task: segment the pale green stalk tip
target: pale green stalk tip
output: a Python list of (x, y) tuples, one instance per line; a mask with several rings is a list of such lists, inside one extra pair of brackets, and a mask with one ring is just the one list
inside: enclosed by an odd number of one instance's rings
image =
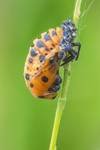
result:
[(80, 7), (81, 7), (82, 0), (76, 0), (76, 2), (73, 16), (73, 20), (76, 26), (77, 26), (81, 13)]

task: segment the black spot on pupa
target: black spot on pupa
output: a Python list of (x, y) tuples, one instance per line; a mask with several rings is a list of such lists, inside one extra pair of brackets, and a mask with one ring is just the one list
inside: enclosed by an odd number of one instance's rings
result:
[(39, 67), (35, 68), (38, 70), (39, 70)]
[(25, 75), (25, 79), (28, 80), (30, 79), (30, 76), (27, 72)]
[(50, 50), (53, 50), (53, 47), (51, 47)]
[(48, 77), (44, 76), (42, 76), (41, 80), (46, 83), (47, 81), (48, 83)]
[(30, 87), (33, 88), (34, 87), (33, 83), (30, 83)]
[(46, 56), (48, 53), (45, 53)]

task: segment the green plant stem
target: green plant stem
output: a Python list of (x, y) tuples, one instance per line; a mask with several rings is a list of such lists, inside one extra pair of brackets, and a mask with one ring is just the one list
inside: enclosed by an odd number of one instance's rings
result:
[(61, 94), (58, 100), (58, 102), (55, 116), (54, 125), (53, 129), (52, 134), (51, 142), (49, 150), (55, 150), (56, 143), (59, 129), (60, 125), (60, 123), (62, 115), (65, 105), (66, 101), (66, 97), (69, 84), (70, 78), (70, 72), (71, 66), (72, 65), (68, 64), (69, 67), (65, 67), (64, 72), (64, 81), (62, 87), (68, 86), (66, 88), (62, 88)]
[(81, 13), (80, 9), (81, 7), (82, 0), (76, 0), (76, 2), (73, 16), (73, 22), (74, 22), (77, 27), (78, 25), (78, 24)]
[[(64, 66), (64, 76), (63, 80), (62, 89), (61, 93), (58, 99), (57, 107), (55, 117), (53, 129), (51, 139), (49, 150), (56, 150), (56, 145), (59, 129), (61, 120), (63, 111), (66, 103), (68, 90), (69, 85), (70, 81), (71, 67), (71, 63), (70, 63)], [(78, 26), (79, 19), (80, 15), (80, 9), (82, 0), (76, 0), (75, 8), (74, 11), (73, 20), (76, 26)]]

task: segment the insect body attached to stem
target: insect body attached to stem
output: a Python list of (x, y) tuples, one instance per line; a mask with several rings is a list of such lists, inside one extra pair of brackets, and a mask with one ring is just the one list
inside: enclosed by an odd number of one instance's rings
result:
[(25, 81), (27, 86), (30, 90), (33, 96), (41, 98), (53, 99), (54, 98), (57, 96), (57, 92), (59, 91), (62, 80), (59, 74), (59, 67), (74, 60), (77, 60), (79, 55), (80, 49), (80, 43), (74, 41), (76, 36), (77, 30), (74, 24), (71, 20), (66, 20), (61, 26), (54, 29), (49, 29), (49, 31), (41, 34), (41, 39), (36, 39), (33, 41), (34, 45), (30, 47), (28, 55), (25, 63), (24, 74)]

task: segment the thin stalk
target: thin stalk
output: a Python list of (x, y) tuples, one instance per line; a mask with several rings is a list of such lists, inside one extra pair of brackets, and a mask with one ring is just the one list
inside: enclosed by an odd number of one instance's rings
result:
[(76, 0), (76, 2), (73, 16), (73, 20), (76, 26), (78, 25), (79, 20), (81, 13), (80, 9), (81, 7), (82, 0)]
[[(49, 150), (56, 150), (56, 143), (58, 135), (59, 127), (60, 127), (60, 123), (62, 116), (63, 111), (65, 106), (67, 93), (70, 79), (70, 73), (71, 65), (67, 64), (70, 66), (65, 67), (64, 72), (64, 81), (62, 87), (61, 95), (60, 96), (58, 100), (56, 112), (55, 117), (53, 129), (52, 134), (50, 146)], [(66, 88), (62, 88), (64, 87), (66, 87)]]
[[(70, 63), (64, 66), (64, 76), (63, 80), (62, 89), (60, 96), (58, 99), (57, 107), (55, 115), (55, 118), (53, 128), (51, 139), (49, 150), (57, 150), (57, 147), (56, 146), (58, 134), (61, 120), (64, 109), (66, 102), (67, 98), (68, 88), (70, 83), (71, 71), (71, 63)], [(82, 0), (76, 0), (75, 8), (74, 10), (73, 21), (77, 27), (79, 21), (80, 15), (80, 9)]]

